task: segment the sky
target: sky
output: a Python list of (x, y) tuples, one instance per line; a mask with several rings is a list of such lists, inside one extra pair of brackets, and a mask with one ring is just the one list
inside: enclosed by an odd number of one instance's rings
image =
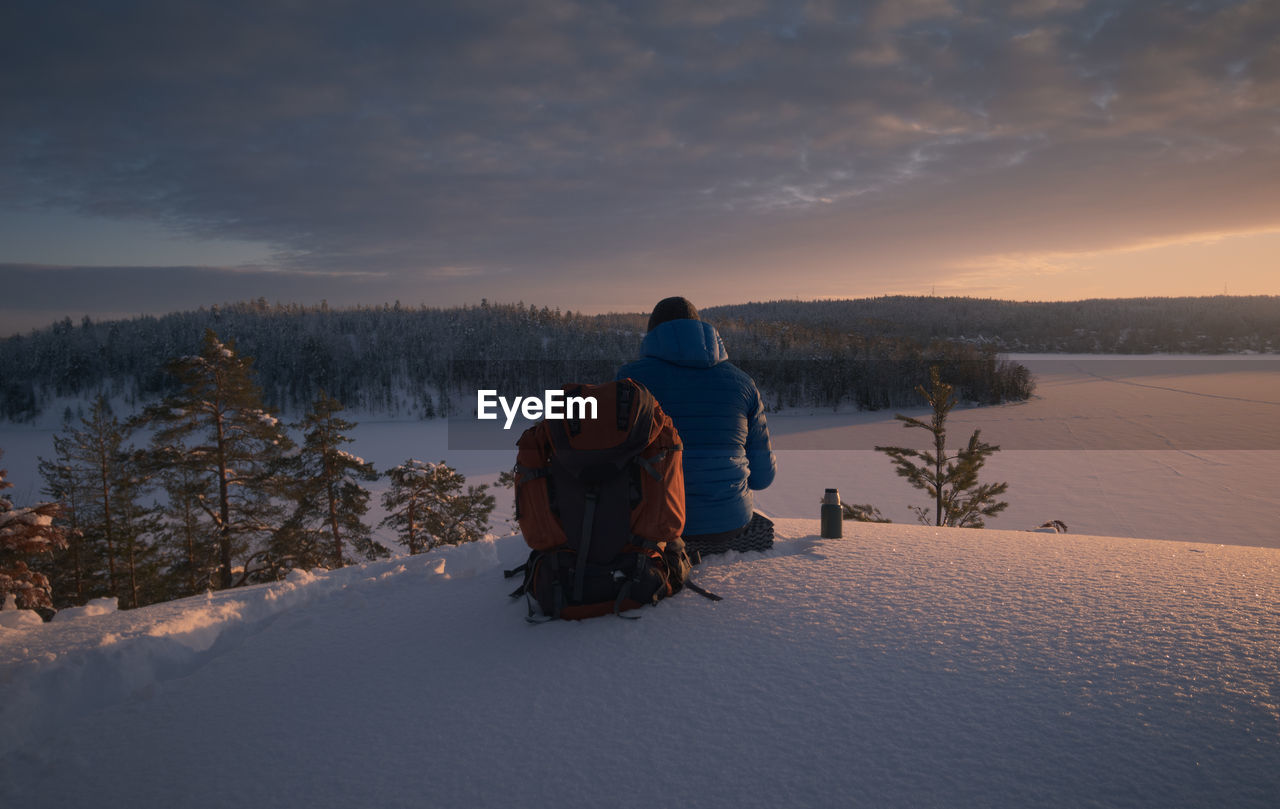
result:
[(1055, 301), (1108, 296), (1280, 294), (1280, 4), (1270, 0), (1167, 2), (1111, 0), (900, 0), (896, 2), (637, 1), (283, 2), (272, 1), (18, 2), (0, 9), (0, 336), (63, 319), (129, 317), (251, 299), (299, 303), (441, 305), (516, 300), (578, 311), (648, 311), (662, 296), (685, 295), (700, 307), (756, 300), (931, 294)]

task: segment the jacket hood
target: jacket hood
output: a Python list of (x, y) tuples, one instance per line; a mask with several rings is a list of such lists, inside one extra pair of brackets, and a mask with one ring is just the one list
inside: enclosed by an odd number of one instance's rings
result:
[(663, 323), (647, 333), (642, 342), (641, 352), (644, 356), (653, 357), (678, 365), (689, 367), (710, 367), (728, 360), (728, 355), (722, 340), (714, 326), (704, 321), (688, 319), (680, 319)]

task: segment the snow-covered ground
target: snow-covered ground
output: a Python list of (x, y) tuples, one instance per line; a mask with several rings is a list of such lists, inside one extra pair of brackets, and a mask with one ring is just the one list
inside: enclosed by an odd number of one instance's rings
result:
[[(696, 571), (697, 582), (726, 598), (717, 604), (683, 592), (641, 618), (529, 626), (500, 571), (521, 561), (525, 547), (518, 536), (330, 572), (296, 573), (287, 581), (121, 612), (97, 604), (47, 625), (0, 625), (0, 806), (270, 806), (274, 809), (364, 806), (1030, 806), (1271, 807), (1280, 803), (1280, 550), (1277, 530), (1276, 376), (1249, 366), (1169, 372), (1050, 365), (1033, 402), (954, 413), (955, 436), (976, 427), (1007, 448), (990, 463), (990, 479), (1009, 480), (1011, 508), (992, 527), (1024, 529), (1054, 518), (1070, 524), (1070, 535), (849, 524), (842, 540), (817, 539), (817, 500), (827, 485), (904, 523), (918, 498), (870, 446), (914, 438), (884, 414), (786, 414), (770, 418), (780, 448), (778, 481), (757, 500), (779, 523), (775, 551), (713, 560)], [(448, 460), (475, 481), (492, 481), (514, 453), (451, 450), (444, 424), (363, 421), (352, 450), (384, 469), (411, 457)], [(22, 480), (48, 450), (49, 433), (5, 426), (0, 432), (17, 503), (29, 502)], [(510, 497), (501, 494), (496, 532), (502, 534)]]
[(781, 520), (775, 550), (715, 560), (696, 570), (697, 581), (725, 598), (717, 604), (686, 592), (641, 613), (642, 619), (529, 625), (499, 571), (524, 555), (519, 537), (326, 573), (126, 612), (80, 617), (27, 630), (0, 630), (0, 806), (526, 807), (679, 806), (725, 807), (974, 806), (1274, 807), (1280, 790), (1280, 551), (1264, 548), (1000, 531), (858, 524), (837, 540), (817, 539), (817, 520)]

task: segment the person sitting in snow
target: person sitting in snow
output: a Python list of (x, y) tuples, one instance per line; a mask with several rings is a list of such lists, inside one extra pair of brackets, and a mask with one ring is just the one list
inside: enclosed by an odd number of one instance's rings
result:
[(776, 465), (759, 390), (751, 377), (729, 362), (724, 343), (714, 326), (701, 320), (693, 303), (682, 297), (668, 297), (654, 307), (641, 348), (642, 357), (621, 367), (616, 378), (632, 378), (647, 387), (673, 421), (682, 441), (686, 505), (685, 541), (689, 551), (704, 555), (732, 550), (764, 550), (772, 546), (773, 523), (753, 510), (752, 490), (766, 489), (775, 477)]

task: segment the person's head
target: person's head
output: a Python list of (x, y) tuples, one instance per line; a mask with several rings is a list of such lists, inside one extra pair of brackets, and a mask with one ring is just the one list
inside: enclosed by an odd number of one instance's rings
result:
[(686, 298), (676, 296), (663, 299), (654, 308), (648, 323), (648, 331), (651, 331), (663, 323), (674, 320), (685, 319), (699, 320), (699, 316), (696, 307)]

